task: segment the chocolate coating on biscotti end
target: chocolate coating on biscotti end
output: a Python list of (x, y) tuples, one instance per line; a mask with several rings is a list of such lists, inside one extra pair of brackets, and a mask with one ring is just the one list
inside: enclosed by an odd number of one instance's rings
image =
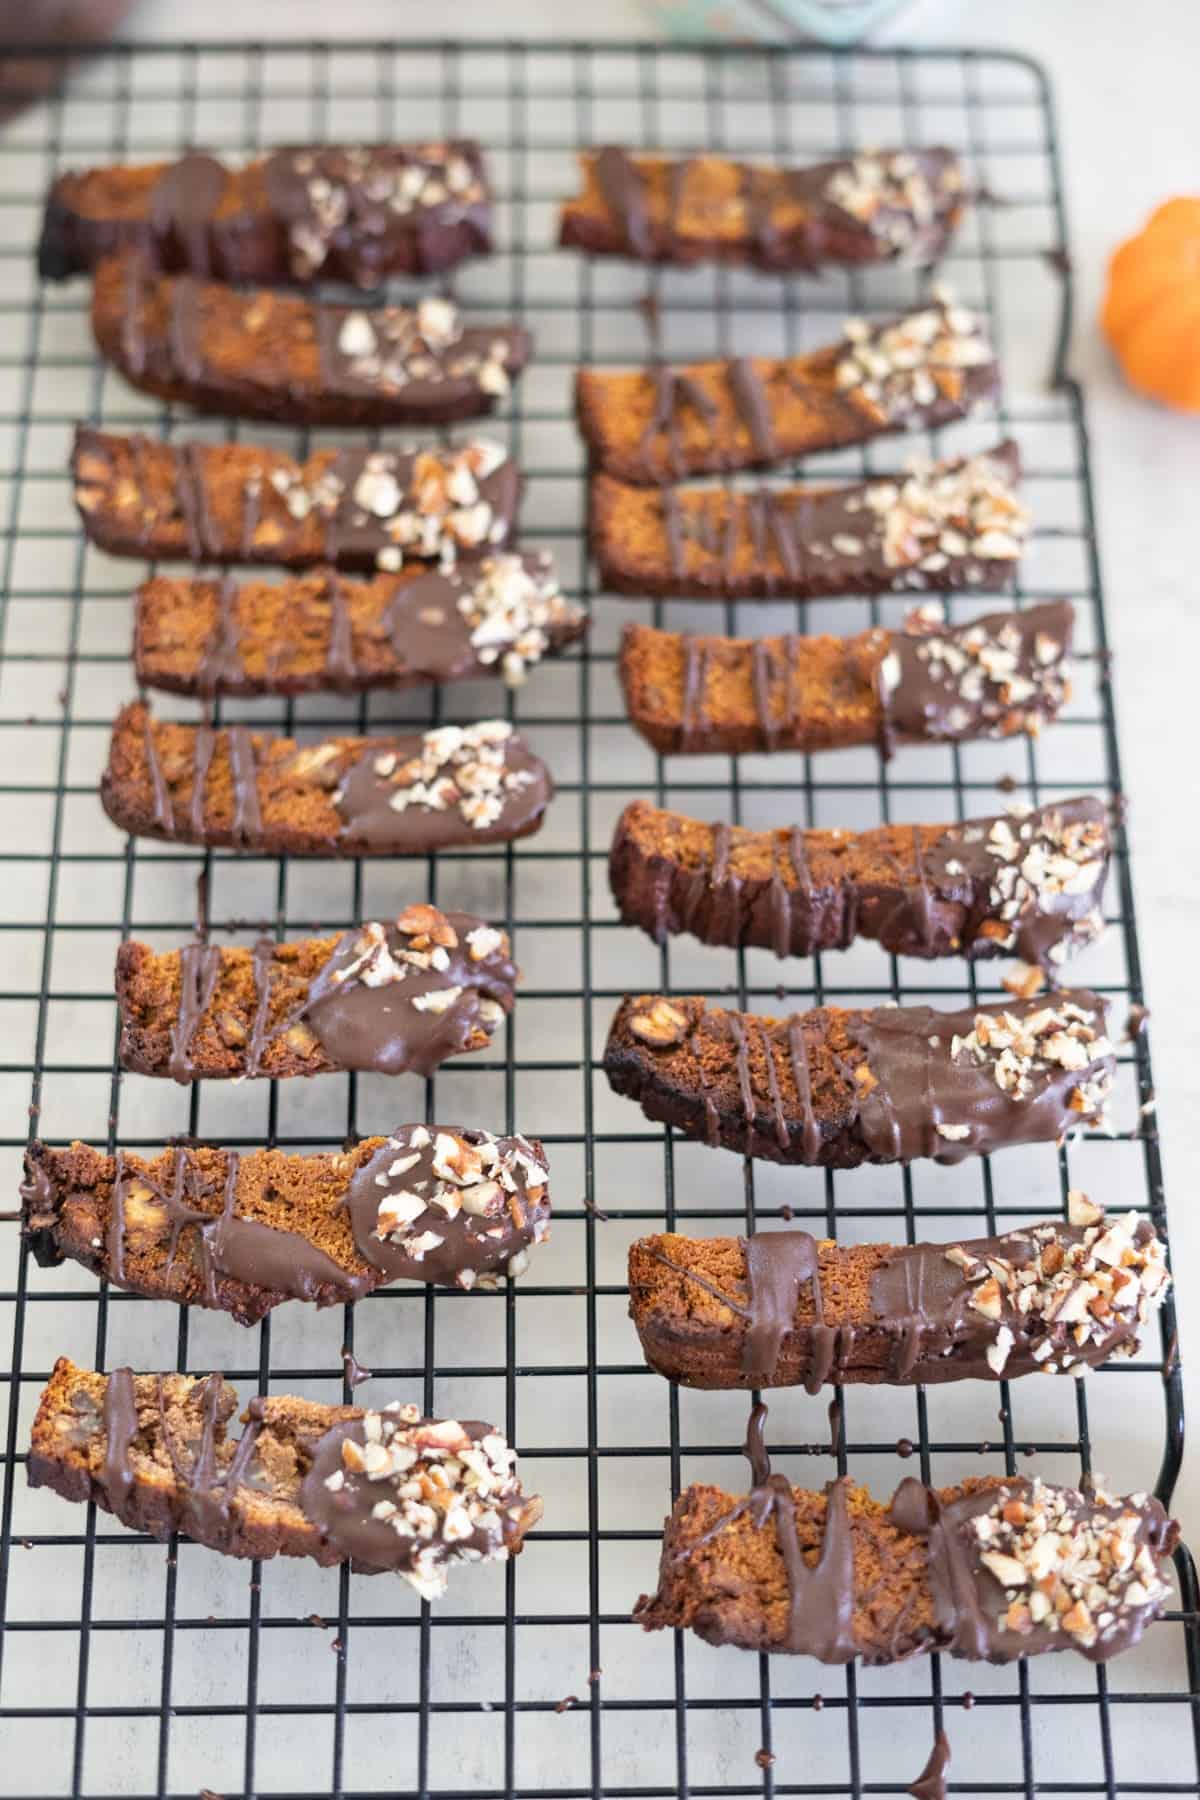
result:
[[(500, 1559), (519, 1552), (526, 1533), (541, 1515), (541, 1500), (521, 1494), (513, 1453), (501, 1433), (481, 1422), (421, 1418), (417, 1407), (393, 1402), (380, 1413), (274, 1394), (249, 1401), (240, 1438), (229, 1436), (238, 1395), (222, 1376), (134, 1375), (127, 1367), (104, 1376), (60, 1358), (38, 1406), (28, 1462), (30, 1485), (50, 1488), (69, 1500), (93, 1502), (128, 1526), (163, 1540), (176, 1531), (220, 1553), (242, 1557), (305, 1556), (325, 1567), (347, 1561), (360, 1573), (397, 1572), (428, 1599), (444, 1593), (448, 1564), (465, 1556), (474, 1561)], [(413, 1487), (422, 1494), (435, 1464), (443, 1505), (413, 1510)]]
[(1011, 952), (1051, 970), (1075, 950), (1097, 939), (1104, 926), (1100, 906), (1110, 847), (1106, 809), (1101, 800), (1083, 797), (961, 823), (878, 827), (861, 833), (793, 827), (760, 832), (739, 826), (709, 825), (640, 800), (629, 803), (617, 823), (609, 859), (610, 884), (623, 922), (639, 926), (660, 943), (683, 931), (710, 945), (771, 948), (780, 957), (846, 947), (858, 937), (874, 938), (893, 954), (932, 958), (961, 953), (973, 959)]
[(838, 1245), (795, 1229), (761, 1231), (751, 1238), (692, 1239), (671, 1233), (635, 1241), (629, 1253), (630, 1312), (649, 1366), (684, 1385), (712, 1389), (802, 1385), (812, 1394), (828, 1383), (930, 1384), (965, 1379), (999, 1380), (1035, 1373), (1062, 1373), (1137, 1353), (1140, 1329), (1152, 1320), (1170, 1285), (1162, 1244), (1149, 1221), (1130, 1213), (1110, 1220), (1082, 1194), (1072, 1193), (1068, 1221), (1049, 1220), (1001, 1236), (950, 1243)]
[(773, 271), (815, 272), (830, 265), (855, 266), (903, 259), (927, 263), (939, 258), (961, 215), (965, 192), (964, 172), (954, 151), (936, 147), (914, 151), (885, 150), (808, 166), (792, 167), (747, 163), (710, 155), (683, 158), (635, 153), (610, 145), (581, 155), (582, 192), (564, 204), (560, 218), (560, 243), (591, 255), (628, 257), (640, 261), (688, 265), (712, 261)]
[(450, 422), (488, 413), (527, 363), (533, 346), (529, 333), (515, 325), (468, 325), (455, 302), (429, 296), (414, 307), (388, 306), (368, 311), (266, 290), (235, 290), (187, 275), (162, 276), (135, 252), (104, 260), (94, 272), (92, 326), (99, 350), (136, 387), (166, 400), (184, 402), (202, 410), (293, 424), (375, 425)]
[(135, 594), (134, 659), (139, 682), (164, 690), (201, 695), (291, 694), (327, 689), (349, 692), (497, 676), (518, 687), (542, 658), (557, 655), (587, 632), (588, 614), (561, 593), (552, 563), (546, 554), (500, 552), (437, 570), (418, 564), (396, 575), (382, 574), (367, 582), (350, 581), (327, 569), (275, 582), (153, 576)]
[(280, 1078), (349, 1069), (428, 1074), (449, 1056), (482, 1049), (513, 1005), (517, 975), (506, 934), (469, 914), (447, 913), (416, 903), (386, 925), (376, 920), (335, 937), (284, 943), (263, 940), (252, 948), (197, 942), (161, 955), (133, 940), (117, 951), (116, 990), (121, 1022), (119, 1058), (125, 1069), (184, 1082), (242, 1076)]
[(352, 1303), (382, 1284), (401, 1279), (475, 1287), (495, 1286), (499, 1273), (518, 1274), (549, 1226), (548, 1174), (543, 1147), (535, 1140), (496, 1137), (476, 1129), (401, 1125), (390, 1136), (369, 1138), (347, 1150), (301, 1157), (270, 1148), (240, 1154), (201, 1146), (170, 1149), (153, 1158), (122, 1151), (111, 1157), (79, 1142), (60, 1150), (35, 1142), (26, 1155), (21, 1232), (42, 1267), (70, 1258), (125, 1291), (221, 1310), (250, 1325), (290, 1297), (322, 1306)]
[(900, 633), (876, 626), (849, 638), (785, 636), (745, 639), (671, 632), (630, 622), (623, 630), (618, 668), (630, 723), (663, 754), (828, 749), (876, 743), (886, 758), (899, 743), (949, 743), (1036, 731), (1055, 716), (1070, 695), (1069, 662), (1075, 612), (1068, 601), (1053, 601), (1019, 612), (987, 614), (965, 625), (945, 626), (927, 619)]
[(281, 283), (339, 279), (368, 289), (390, 276), (438, 272), (491, 249), (491, 198), (478, 144), (469, 140), (406, 144), (282, 147), (235, 169), (196, 149), (172, 163), (99, 167), (57, 177), (47, 199), (37, 262), (42, 278), (61, 280), (119, 251), (140, 251), (159, 268), (235, 282)]
[(946, 423), (966, 415), (996, 393), (999, 366), (977, 316), (945, 297), (909, 315), (872, 326), (864, 320), (847, 320), (843, 339), (801, 356), (783, 359), (750, 357), (616, 373), (581, 368), (576, 381), (576, 414), (594, 466), (626, 483), (664, 486), (688, 475), (769, 466), (799, 455), (866, 442), (887, 433)]
[(521, 488), (520, 470), (499, 442), (475, 435), (454, 446), (320, 449), (299, 460), (271, 447), (242, 443), (165, 443), (138, 433), (120, 435), (78, 425), (71, 456), (76, 502), (88, 538), (113, 554), (217, 564), (241, 563), (303, 568), (322, 563), (343, 569), (396, 571), (502, 549), (514, 535)]
[(1108, 1003), (1082, 990), (949, 1012), (920, 1007), (855, 1010), (825, 1007), (779, 1020), (710, 1007), (704, 999), (647, 995), (625, 997), (614, 1016), (604, 1054), (604, 1068), (614, 1090), (637, 1101), (647, 1117), (675, 1126), (685, 1136), (774, 1161), (840, 1168), (929, 1157), (944, 1163), (1018, 1144), (1060, 1141), (1070, 1129), (1102, 1121), (1115, 1070), (1115, 1052), (1105, 1033)]
[(1015, 494), (1020, 460), (1011, 440), (985, 455), (939, 462), (917, 459), (905, 473), (838, 487), (761, 488), (755, 492), (735, 492), (725, 487), (638, 488), (599, 473), (591, 481), (590, 538), (604, 587), (619, 593), (722, 599), (786, 597), (805, 599), (864, 593), (944, 592), (959, 589), (1002, 591), (1012, 586), (1028, 528), (1028, 515)]
[(253, 851), (311, 856), (422, 855), (439, 848), (508, 841), (538, 830), (554, 790), (547, 768), (504, 719), (391, 736), (333, 738), (307, 745), (240, 726), (217, 728), (154, 720), (141, 702), (125, 707), (116, 722), (100, 790), (103, 807), (116, 825), (132, 834)]
[[(1134, 1646), (1171, 1597), (1168, 1559), (1179, 1533), (1157, 1500), (1142, 1493), (1121, 1499), (1014, 1477), (986, 1477), (936, 1491), (908, 1479), (887, 1505), (845, 1480), (832, 1484), (826, 1495), (791, 1487), (782, 1476), (769, 1476), (740, 1498), (704, 1484), (685, 1490), (666, 1522), (657, 1592), (639, 1599), (634, 1615), (646, 1629), (688, 1628), (707, 1642), (760, 1651), (810, 1654), (822, 1661), (885, 1664), (941, 1649), (963, 1658), (1001, 1663), (1070, 1648), (1097, 1663)], [(1029, 1598), (1040, 1589), (1052, 1600), (1047, 1608)], [(841, 1628), (831, 1643), (829, 1615), (836, 1614)]]

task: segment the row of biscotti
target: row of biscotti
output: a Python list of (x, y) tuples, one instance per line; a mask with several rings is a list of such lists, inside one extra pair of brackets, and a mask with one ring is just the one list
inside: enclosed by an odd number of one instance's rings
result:
[[(39, 253), (41, 275), (59, 280), (125, 248), (141, 251), (162, 268), (239, 282), (342, 279), (368, 289), (391, 275), (436, 272), (492, 249), (492, 193), (478, 142), (456, 139), (407, 143), (292, 146), (276, 149), (236, 169), (197, 149), (172, 163), (99, 167), (58, 177), (47, 202)], [(673, 158), (607, 146), (582, 155), (583, 190), (561, 210), (560, 241), (594, 255), (619, 255), (646, 261), (739, 261), (767, 269), (814, 271), (822, 265), (936, 260), (954, 233), (969, 195), (961, 163), (950, 149), (878, 150), (804, 167), (752, 163), (708, 155)]]

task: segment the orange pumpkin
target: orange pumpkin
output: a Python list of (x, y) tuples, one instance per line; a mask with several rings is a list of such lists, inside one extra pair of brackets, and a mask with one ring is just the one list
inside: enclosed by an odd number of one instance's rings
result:
[(1159, 207), (1142, 230), (1120, 246), (1110, 261), (1107, 290), (1101, 316), (1102, 329), (1132, 386), (1171, 407), (1200, 413), (1200, 198), (1176, 197)]

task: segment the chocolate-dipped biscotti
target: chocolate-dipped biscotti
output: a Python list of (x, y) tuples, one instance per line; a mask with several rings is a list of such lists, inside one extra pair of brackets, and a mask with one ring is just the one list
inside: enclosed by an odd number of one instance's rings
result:
[(336, 280), (370, 288), (390, 276), (438, 272), (491, 249), (492, 203), (478, 144), (467, 139), (442, 142), (297, 146), (278, 149), (234, 169), (198, 149), (171, 163), (98, 167), (57, 177), (48, 196), (37, 261), (42, 278), (63, 279), (122, 249), (142, 251), (159, 267), (232, 282), (273, 283)]
[(849, 485), (736, 491), (710, 487), (648, 488), (628, 485), (601, 473), (591, 480), (590, 541), (605, 588), (624, 594), (725, 599), (781, 597), (808, 599), (853, 594), (984, 588), (999, 592), (1012, 586), (1028, 528), (1028, 515), (1015, 493), (1019, 467), (1017, 447), (1010, 440), (986, 455), (940, 462), (914, 461), (904, 474)]
[(442, 912), (424, 903), (411, 905), (392, 923), (373, 921), (336, 936), (279, 943), (264, 939), (252, 947), (216, 945), (201, 941), (162, 954), (135, 940), (121, 944), (116, 962), (116, 993), (121, 1024), (119, 1056), (123, 1069), (182, 1082), (243, 1077), (284, 1078), (345, 1070), (429, 1074), (449, 1056), (483, 1049), (513, 1005), (517, 975), (506, 934), (470, 914)]
[(636, 800), (627, 805), (616, 826), (609, 861), (610, 884), (623, 923), (639, 926), (660, 943), (679, 931), (715, 946), (769, 948), (781, 957), (847, 947), (858, 937), (874, 939), (892, 954), (930, 958), (959, 953), (973, 959), (1009, 952), (1049, 970), (1098, 937), (1104, 926), (1100, 906), (1110, 847), (1106, 807), (1099, 799), (1079, 797), (1032, 808), (1015, 804), (1003, 815), (938, 825), (883, 825), (862, 832), (794, 827), (761, 831), (723, 824), (712, 825)]
[(447, 847), (508, 841), (538, 831), (554, 789), (548, 769), (506, 720), (396, 735), (328, 738), (309, 745), (239, 725), (220, 728), (154, 720), (141, 701), (125, 707), (116, 720), (99, 792), (105, 811), (117, 826), (131, 834), (263, 853), (310, 856), (419, 855)]
[(648, 1365), (685, 1386), (718, 1389), (803, 1385), (811, 1394), (827, 1383), (930, 1383), (1066, 1372), (1137, 1354), (1140, 1330), (1159, 1308), (1170, 1284), (1162, 1245), (1149, 1221), (1133, 1213), (1107, 1220), (1084, 1194), (1071, 1192), (1067, 1221), (1049, 1220), (999, 1236), (949, 1243), (841, 1245), (796, 1229), (700, 1240), (668, 1233), (634, 1241), (629, 1252), (630, 1310)]
[(640, 1598), (634, 1615), (646, 1629), (688, 1628), (710, 1644), (813, 1656), (822, 1662), (884, 1664), (935, 1651), (998, 1663), (1069, 1648), (1098, 1663), (1136, 1645), (1171, 1597), (1168, 1560), (1180, 1533), (1157, 1499), (1143, 1493), (1115, 1499), (1096, 1486), (1086, 1492), (1013, 1476), (970, 1479), (958, 1487), (931, 1489), (909, 1477), (886, 1505), (843, 1477), (820, 1494), (792, 1487), (783, 1474), (772, 1474), (760, 1449), (752, 1492), (737, 1498), (709, 1485), (692, 1485), (680, 1497), (666, 1523), (657, 1593)]
[(874, 151), (805, 167), (752, 164), (706, 154), (685, 158), (629, 152), (613, 145), (581, 155), (582, 193), (564, 204), (560, 220), (560, 244), (597, 255), (684, 265), (713, 261), (774, 271), (816, 271), (829, 265), (856, 266), (907, 258), (926, 265), (940, 257), (959, 220), (966, 197), (963, 170), (955, 152), (944, 148)]
[(112, 1157), (79, 1142), (59, 1150), (35, 1141), (26, 1154), (22, 1198), (22, 1235), (43, 1268), (71, 1259), (126, 1292), (222, 1310), (248, 1326), (291, 1297), (326, 1306), (353, 1302), (396, 1280), (494, 1289), (501, 1274), (519, 1275), (550, 1228), (548, 1169), (540, 1141), (456, 1127), (415, 1124), (332, 1153), (303, 1156), (265, 1148), (247, 1153), (180, 1145), (151, 1158), (120, 1150)]
[(442, 570), (416, 566), (397, 575), (381, 574), (366, 582), (348, 580), (328, 568), (274, 582), (154, 576), (140, 586), (135, 595), (134, 665), (139, 682), (147, 686), (199, 696), (293, 694), (325, 689), (344, 691), (404, 687), (499, 675), (511, 686), (521, 685), (530, 666), (578, 641), (587, 630), (588, 613), (562, 595), (550, 558), (543, 553), (499, 553), (466, 559)]
[(845, 748), (874, 743), (887, 758), (897, 745), (1037, 733), (1042, 723), (1054, 719), (1070, 694), (1068, 665), (1075, 613), (1069, 601), (1052, 601), (1019, 612), (988, 614), (961, 626), (917, 621), (917, 628), (899, 631), (877, 626), (850, 637), (788, 635), (749, 639), (678, 633), (630, 622), (623, 630), (618, 670), (630, 722), (659, 752), (692, 754)]
[(242, 443), (165, 443), (139, 434), (121, 435), (77, 425), (72, 458), (76, 502), (88, 539), (114, 554), (198, 563), (246, 563), (301, 568), (323, 563), (347, 570), (388, 570), (435, 560), (444, 566), (459, 556), (503, 547), (514, 535), (521, 484), (519, 468), (498, 442), (474, 437), (454, 446), (375, 449), (360, 446), (315, 450), (301, 462), (277, 449)]
[(946, 1012), (920, 1006), (849, 1009), (823, 1007), (781, 1019), (723, 1010), (698, 997), (626, 996), (611, 1024), (602, 1064), (613, 1090), (638, 1102), (647, 1118), (672, 1125), (685, 1137), (777, 1162), (841, 1169), (925, 1157), (946, 1163), (1020, 1144), (1058, 1141), (1076, 1127), (1101, 1124), (1117, 1061), (1106, 1031), (1107, 1002), (1083, 990)]
[(205, 411), (292, 424), (376, 425), (449, 422), (489, 412), (527, 362), (533, 345), (528, 331), (513, 325), (468, 326), (455, 302), (431, 296), (412, 306), (388, 305), (369, 311), (266, 290), (238, 290), (188, 275), (162, 276), (140, 252), (107, 258), (95, 269), (91, 321), (99, 350), (136, 387), (171, 402), (183, 402)]
[(325, 1567), (348, 1561), (356, 1573), (398, 1573), (427, 1601), (444, 1594), (450, 1563), (501, 1560), (520, 1552), (525, 1535), (542, 1515), (541, 1499), (522, 1494), (513, 1451), (502, 1434), (483, 1422), (422, 1418), (416, 1405), (394, 1402), (377, 1411), (278, 1394), (252, 1399), (241, 1416), (241, 1437), (228, 1436), (239, 1397), (222, 1375), (134, 1374), (126, 1367), (106, 1376), (77, 1366), (60, 1357), (35, 1416), (28, 1460), (28, 1481), (78, 1503), (93, 1503), (131, 1529), (165, 1540), (176, 1532), (222, 1554), (260, 1559), (280, 1555), (310, 1558)]
[(623, 482), (661, 486), (685, 475), (764, 466), (813, 452), (867, 442), (883, 433), (941, 425), (964, 416), (995, 394), (1000, 376), (994, 353), (975, 314), (946, 298), (904, 317), (873, 326), (864, 320), (848, 320), (842, 341), (790, 359), (746, 357), (618, 373), (581, 368), (576, 379), (577, 420), (594, 465)]

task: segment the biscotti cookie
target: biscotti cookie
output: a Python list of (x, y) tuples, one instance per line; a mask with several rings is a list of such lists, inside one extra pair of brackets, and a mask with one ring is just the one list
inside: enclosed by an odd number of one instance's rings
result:
[(717, 1389), (802, 1385), (812, 1394), (828, 1383), (922, 1384), (1066, 1372), (1137, 1354), (1140, 1329), (1152, 1319), (1170, 1287), (1164, 1251), (1151, 1223), (1133, 1212), (1107, 1221), (1086, 1195), (1071, 1192), (1068, 1221), (1048, 1220), (1001, 1236), (946, 1243), (840, 1245), (800, 1230), (762, 1231), (751, 1237), (693, 1238), (667, 1233), (634, 1241), (629, 1252), (630, 1312), (648, 1365), (690, 1388)]
[(1169, 1558), (1180, 1532), (1157, 1499), (1143, 1493), (1115, 1499), (1095, 1484), (1085, 1492), (1015, 1476), (970, 1479), (957, 1488), (930, 1489), (909, 1477), (886, 1505), (843, 1477), (820, 1494), (793, 1487), (782, 1474), (772, 1474), (760, 1447), (753, 1491), (739, 1499), (707, 1484), (687, 1488), (666, 1522), (657, 1593), (640, 1598), (634, 1616), (647, 1629), (688, 1628), (710, 1644), (814, 1656), (821, 1662), (887, 1664), (932, 1651), (998, 1663), (1069, 1648), (1098, 1663), (1136, 1645), (1171, 1597)]
[(290, 1297), (324, 1306), (351, 1303), (395, 1280), (494, 1289), (501, 1273), (516, 1277), (528, 1266), (528, 1250), (548, 1235), (550, 1216), (547, 1163), (539, 1140), (456, 1127), (415, 1124), (333, 1153), (302, 1156), (271, 1148), (239, 1153), (200, 1146), (177, 1146), (151, 1158), (122, 1150), (112, 1157), (79, 1142), (58, 1150), (36, 1141), (26, 1153), (22, 1200), (22, 1235), (43, 1268), (71, 1259), (126, 1292), (224, 1311), (250, 1325)]
[(984, 588), (1000, 592), (1012, 586), (1028, 528), (1028, 515), (1015, 494), (1019, 463), (1016, 445), (1008, 441), (986, 455), (941, 462), (915, 461), (905, 474), (839, 487), (762, 488), (752, 493), (707, 487), (653, 489), (628, 485), (600, 473), (591, 480), (590, 543), (605, 588), (624, 594), (731, 599), (782, 597), (808, 599), (853, 594)]
[(154, 720), (142, 702), (124, 707), (115, 724), (99, 792), (106, 814), (123, 830), (138, 835), (266, 853), (310, 856), (419, 855), (448, 847), (509, 841), (538, 831), (554, 790), (549, 772), (509, 723), (501, 719), (399, 735), (328, 738), (308, 745), (241, 726), (217, 728)]
[(1079, 797), (1032, 808), (1015, 804), (1003, 815), (941, 825), (884, 825), (862, 832), (789, 828), (762, 831), (695, 820), (639, 800), (629, 803), (618, 821), (609, 858), (610, 885), (623, 923), (640, 926), (661, 944), (672, 933), (687, 932), (709, 945), (770, 948), (780, 957), (846, 947), (858, 937), (875, 939), (893, 954), (928, 958), (959, 954), (975, 959), (1009, 952), (1049, 970), (1098, 937), (1104, 926), (1100, 906), (1110, 848), (1106, 807), (1098, 799)]
[(1102, 1125), (1117, 1061), (1106, 1032), (1107, 1002), (1083, 990), (946, 1012), (920, 1006), (850, 1009), (823, 1007), (781, 1019), (723, 1010), (695, 997), (626, 996), (611, 1024), (602, 1064), (613, 1090), (638, 1102), (647, 1118), (674, 1126), (684, 1136), (774, 1161), (840, 1169), (926, 1157), (948, 1164), (1013, 1145), (1061, 1141), (1073, 1128)]
[(815, 272), (828, 265), (855, 266), (905, 259), (927, 264), (940, 257), (959, 220), (966, 197), (964, 176), (958, 157), (950, 149), (882, 150), (804, 167), (752, 164), (707, 154), (684, 158), (629, 152), (615, 145), (582, 154), (583, 192), (563, 205), (559, 243), (596, 255), (684, 265), (713, 261), (774, 271)]
[(512, 325), (468, 326), (455, 302), (429, 296), (412, 307), (392, 305), (368, 311), (270, 291), (233, 289), (189, 275), (163, 276), (138, 252), (105, 259), (95, 270), (91, 321), (99, 351), (136, 387), (168, 401), (187, 403), (201, 410), (291, 424), (375, 425), (448, 422), (488, 413), (527, 363), (533, 345), (528, 331)]
[(886, 758), (899, 743), (947, 743), (1026, 732), (1034, 736), (1043, 722), (1053, 720), (1070, 695), (1069, 664), (1075, 610), (1068, 601), (1053, 601), (1020, 612), (988, 614), (961, 626), (918, 621), (918, 628), (901, 631), (876, 626), (849, 638), (785, 636), (744, 639), (673, 632), (631, 623), (623, 629), (618, 669), (630, 722), (659, 752), (692, 754), (786, 750), (814, 751), (876, 743)]
[(116, 966), (116, 993), (121, 1024), (119, 1055), (122, 1068), (185, 1082), (243, 1077), (282, 1078), (344, 1070), (429, 1074), (449, 1056), (483, 1049), (513, 1005), (517, 975), (506, 934), (474, 916), (415, 903), (386, 925), (375, 920), (336, 936), (279, 943), (264, 939), (253, 947), (219, 946), (202, 940), (162, 954), (135, 940), (120, 945)]
[(467, 140), (402, 144), (297, 146), (277, 149), (236, 169), (207, 153), (195, 149), (173, 163), (98, 167), (57, 177), (49, 192), (38, 253), (39, 272), (46, 279), (63, 279), (120, 250), (144, 251), (158, 267), (234, 282), (272, 283), (335, 280), (370, 288), (391, 276), (437, 272), (491, 250), (492, 202), (478, 143)]
[(93, 1503), (128, 1527), (164, 1541), (176, 1532), (222, 1554), (260, 1559), (281, 1555), (311, 1558), (323, 1567), (347, 1562), (359, 1573), (398, 1573), (427, 1601), (444, 1594), (450, 1563), (502, 1560), (519, 1552), (526, 1534), (542, 1515), (541, 1499), (522, 1494), (513, 1452), (502, 1434), (483, 1422), (421, 1418), (417, 1406), (395, 1402), (378, 1411), (278, 1394), (254, 1398), (243, 1413), (240, 1439), (228, 1435), (239, 1397), (224, 1377), (116, 1372), (106, 1376), (77, 1366), (60, 1357), (35, 1416), (28, 1461), (28, 1482), (77, 1503)]
[(277, 449), (241, 443), (164, 443), (141, 434), (119, 435), (77, 425), (72, 460), (76, 504), (89, 539), (113, 554), (198, 563), (247, 563), (301, 568), (323, 563), (347, 570), (389, 570), (432, 561), (445, 565), (459, 556), (503, 547), (514, 535), (521, 484), (520, 472), (501, 444), (476, 437), (455, 446), (376, 449), (362, 447), (316, 450), (301, 462)]
[(588, 613), (562, 595), (550, 559), (542, 553), (500, 553), (467, 559), (448, 569), (415, 568), (363, 582), (347, 580), (328, 568), (274, 582), (156, 576), (139, 586), (135, 598), (134, 665), (139, 682), (147, 686), (201, 696), (291, 694), (327, 689), (356, 691), (501, 676), (509, 686), (520, 686), (531, 666), (579, 641), (588, 627)]
[(618, 373), (581, 368), (576, 385), (577, 418), (594, 466), (627, 483), (663, 485), (686, 475), (764, 466), (813, 452), (866, 442), (882, 434), (943, 424), (962, 417), (995, 394), (1000, 376), (994, 353), (975, 314), (947, 299), (878, 326), (850, 319), (841, 341), (789, 359), (746, 357)]

